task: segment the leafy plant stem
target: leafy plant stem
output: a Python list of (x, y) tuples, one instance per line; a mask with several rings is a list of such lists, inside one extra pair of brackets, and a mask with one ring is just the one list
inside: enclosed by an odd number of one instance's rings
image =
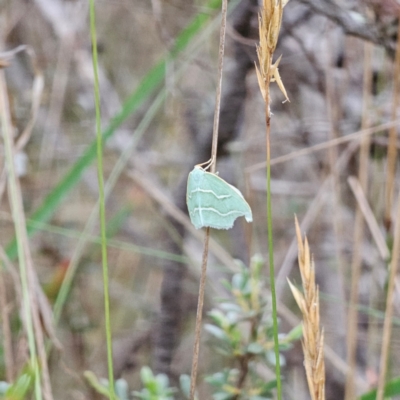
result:
[(249, 366), (250, 358), (249, 354), (247, 354), (239, 358), (240, 372), (240, 373), (236, 387), (238, 394), (237, 394), (231, 399), (234, 400), (238, 400), (240, 395), (240, 392), (244, 384), (244, 383), (249, 371)]
[[(210, 233), (210, 228), (206, 228), (203, 252), (201, 274), (196, 319), (195, 336), (195, 340), (193, 352), (191, 377), (190, 392), (190, 400), (194, 400), (195, 396), (196, 383), (201, 333), (201, 328), (203, 308), (205, 287), (208, 256), (208, 252)], [(218, 82), (216, 92), (216, 100), (214, 114), (212, 143), (211, 164), (211, 172), (214, 173), (216, 168), (216, 163), (218, 139), (218, 134), (220, 110), (221, 101), (222, 85), (223, 60), (225, 44), (226, 23), (228, 4), (228, 0), (222, 0), (222, 6), (221, 17), (220, 38), (218, 64)]]
[(97, 46), (94, 0), (90, 0), (90, 28), (92, 47), (92, 55), (94, 78), (94, 91), (96, 118), (97, 163), (98, 178), (99, 190), (99, 201), (100, 221), (101, 239), (104, 295), (105, 325), (108, 369), (109, 387), (109, 395), (111, 400), (115, 400), (114, 377), (113, 373), (112, 344), (110, 314), (109, 285), (108, 274), (107, 251), (107, 240), (105, 214), (105, 203), (102, 154), (103, 152), (103, 140), (101, 128), (100, 94), (99, 89)]
[[(266, 120), (266, 147), (267, 169), (267, 222), (268, 242), (269, 262), (270, 282), (272, 309), (274, 347), (276, 368), (277, 390), (278, 400), (281, 400), (282, 396), (280, 364), (278, 329), (277, 312), (277, 305), (275, 283), (274, 252), (273, 241), (272, 218), (271, 183), (271, 162), (270, 139), (270, 118), (269, 105), (267, 101)], [(269, 99), (268, 95), (267, 99)]]

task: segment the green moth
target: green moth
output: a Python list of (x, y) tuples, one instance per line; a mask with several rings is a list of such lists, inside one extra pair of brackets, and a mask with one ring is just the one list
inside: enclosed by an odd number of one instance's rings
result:
[(215, 174), (206, 171), (197, 164), (188, 176), (187, 191), (187, 204), (191, 221), (197, 230), (203, 227), (210, 227), (216, 229), (231, 229), (237, 217), (244, 216), (247, 222), (252, 222), (252, 212), (250, 207), (239, 190), (222, 179)]

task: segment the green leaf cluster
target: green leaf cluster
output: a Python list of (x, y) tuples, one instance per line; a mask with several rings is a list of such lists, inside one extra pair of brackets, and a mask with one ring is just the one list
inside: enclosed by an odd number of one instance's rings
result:
[(115, 393), (112, 393), (110, 389), (110, 385), (108, 380), (103, 378), (98, 379), (96, 375), (91, 371), (85, 371), (84, 375), (88, 384), (98, 393), (110, 399), (119, 400), (129, 400), (129, 390), (127, 382), (123, 378), (115, 380), (114, 385), (114, 389)]
[(149, 367), (146, 366), (141, 369), (141, 378), (144, 388), (139, 392), (136, 391), (132, 393), (135, 397), (144, 400), (172, 400), (174, 399), (173, 395), (176, 391), (176, 389), (169, 386), (169, 381), (168, 377), (164, 374), (159, 374), (155, 376), (152, 371)]
[[(221, 301), (218, 307), (208, 313), (212, 323), (206, 325), (206, 329), (215, 340), (216, 351), (227, 357), (230, 368), (226, 368), (207, 377), (206, 381), (214, 387), (213, 400), (244, 399), (258, 400), (273, 398), (272, 390), (276, 387), (276, 379), (269, 380), (262, 374), (266, 367), (273, 367), (275, 363), (273, 331), (273, 324), (267, 287), (261, 273), (264, 262), (259, 256), (254, 256), (249, 269), (242, 264), (239, 271), (228, 281), (223, 284), (230, 294), (229, 298)], [(293, 341), (301, 337), (301, 331), (296, 330), (285, 336), (280, 336), (280, 350), (285, 350), (291, 347)], [(284, 358), (281, 354), (280, 359), (280, 365), (284, 364)]]

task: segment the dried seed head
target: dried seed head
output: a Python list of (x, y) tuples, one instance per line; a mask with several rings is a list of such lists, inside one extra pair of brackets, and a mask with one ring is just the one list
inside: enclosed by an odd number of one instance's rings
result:
[(320, 328), (319, 297), (319, 293), (318, 288), (315, 283), (315, 271), (314, 262), (311, 255), (307, 239), (303, 242), (298, 222), (296, 217), (296, 233), (298, 244), (298, 258), (304, 294), (301, 292), (289, 282), (290, 287), (294, 297), (303, 315), (303, 340), (304, 364), (310, 393), (312, 400), (325, 400), (325, 372), (323, 352), (324, 338), (324, 332)]
[(278, 66), (280, 58), (273, 64), (272, 62), (273, 56), (277, 43), (282, 20), (283, 8), (289, 0), (263, 0), (263, 3), (261, 11), (259, 15), (259, 32), (260, 42), (258, 47), (257, 45), (257, 53), (259, 61), (259, 66), (256, 70), (259, 86), (265, 102), (270, 102), (267, 95), (270, 82), (276, 81), (280, 89), (284, 95), (287, 101), (289, 101), (286, 91), (279, 75)]

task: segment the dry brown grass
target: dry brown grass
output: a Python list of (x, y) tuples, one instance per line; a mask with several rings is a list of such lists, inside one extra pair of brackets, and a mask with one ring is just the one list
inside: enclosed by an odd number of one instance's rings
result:
[(320, 327), (319, 298), (319, 289), (315, 282), (315, 269), (313, 260), (310, 251), (307, 239), (306, 237), (303, 243), (298, 222), (296, 217), (296, 232), (298, 244), (298, 258), (304, 294), (299, 291), (296, 287), (289, 282), (290, 287), (303, 316), (303, 350), (305, 359), (304, 364), (310, 393), (312, 400), (321, 400), (325, 399), (325, 381), (324, 346), (324, 331)]
[[(276, 48), (282, 20), (283, 8), (286, 4), (288, 0), (284, 1), (263, 0), (263, 5), (259, 17), (259, 29), (260, 43), (257, 49), (257, 53), (259, 61), (259, 67), (256, 66), (257, 77), (260, 89), (265, 103), (269, 106), (269, 83), (276, 81), (280, 89), (284, 95), (287, 101), (289, 101), (287, 94), (280, 77), (278, 67), (281, 57), (278, 58), (274, 64), (272, 61), (274, 52)], [(270, 112), (268, 108), (268, 118)]]

